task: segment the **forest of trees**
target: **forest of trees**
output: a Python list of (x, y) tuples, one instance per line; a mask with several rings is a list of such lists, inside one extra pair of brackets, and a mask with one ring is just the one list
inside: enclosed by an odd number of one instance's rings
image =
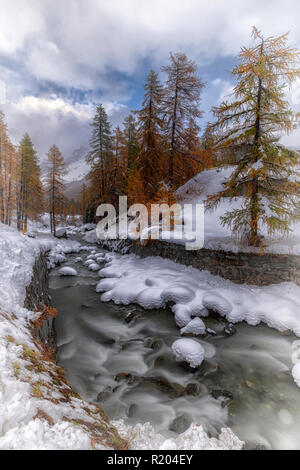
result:
[(88, 177), (90, 182), (88, 191), (89, 197), (88, 207), (94, 209), (88, 213), (94, 213), (96, 207), (102, 202), (116, 204), (119, 195), (127, 194), (131, 203), (137, 202), (147, 204), (167, 200), (172, 200), (174, 191), (201, 170), (208, 168), (212, 165), (212, 153), (204, 148), (200, 139), (198, 121), (202, 114), (199, 108), (204, 82), (198, 77), (196, 64), (185, 56), (185, 54), (170, 54), (170, 65), (161, 68), (166, 77), (166, 82), (164, 86), (159, 81), (158, 74), (151, 70), (144, 86), (145, 93), (141, 109), (134, 111), (125, 118), (122, 131), (119, 126), (112, 130), (104, 106), (98, 105), (92, 124), (92, 136), (90, 142), (90, 150), (87, 159), (91, 167)]
[(46, 175), (42, 176), (38, 158), (29, 134), (25, 134), (17, 147), (10, 142), (4, 115), (0, 111), (0, 221), (9, 225), (15, 222), (20, 231), (27, 231), (28, 219), (37, 220), (45, 210), (50, 214), (51, 230), (55, 235), (57, 218), (80, 213), (85, 222), (95, 221), (96, 208), (101, 203), (113, 203), (117, 208), (119, 195), (127, 195), (130, 203), (174, 202), (176, 189), (198, 173), (214, 166), (232, 166), (232, 173), (222, 191), (209, 197), (207, 203), (208, 208), (214, 208), (222, 199), (243, 196), (245, 202), (241, 208), (228, 211), (222, 218), (222, 223), (247, 240), (251, 246), (261, 246), (260, 227), (265, 226), (270, 234), (277, 231), (287, 233), (291, 223), (300, 218), (299, 185), (299, 154), (280, 145), (280, 137), (293, 129), (296, 125), (295, 116), (285, 98), (285, 89), (300, 77), (299, 51), (290, 47), (287, 42), (288, 35), (266, 38), (253, 27), (253, 46), (241, 49), (237, 65), (232, 72), (236, 84), (231, 97), (212, 109), (216, 121), (207, 125), (200, 135), (199, 119), (202, 115), (200, 104), (205, 82), (199, 77), (196, 64), (183, 53), (170, 54), (170, 63), (161, 68), (165, 83), (160, 82), (158, 73), (150, 69), (144, 88), (144, 96), (140, 109), (132, 111), (125, 119), (121, 127), (112, 128), (103, 104), (97, 105), (91, 127), (90, 149), (86, 158), (90, 166), (88, 181), (83, 184), (78, 200), (69, 201), (65, 196), (64, 177), (66, 171), (63, 157), (56, 145), (52, 145), (47, 155)]
[(91, 150), (87, 158), (91, 165), (88, 194), (85, 204), (87, 214), (94, 214), (96, 206), (102, 202), (116, 203), (118, 195), (127, 194), (131, 203), (175, 202), (174, 191), (200, 171), (216, 166), (233, 166), (233, 171), (223, 191), (208, 198), (207, 207), (214, 208), (222, 199), (243, 196), (244, 202), (242, 207), (228, 212), (221, 218), (222, 224), (230, 227), (233, 232), (246, 239), (249, 245), (261, 247), (262, 241), (260, 230), (264, 225), (270, 235), (276, 232), (289, 233), (290, 224), (300, 218), (299, 184), (300, 180), (299, 153), (288, 149), (279, 143), (280, 137), (290, 132), (296, 125), (295, 116), (285, 98), (285, 89), (300, 77), (299, 51), (288, 46), (287, 34), (277, 37), (266, 38), (253, 26), (254, 47), (240, 49), (239, 63), (232, 72), (236, 85), (231, 98), (212, 110), (216, 119), (215, 123), (208, 123), (201, 136), (199, 126), (201, 94), (205, 85), (197, 73), (197, 65), (183, 54), (170, 54), (170, 64), (161, 68), (166, 77), (165, 84), (161, 85), (157, 73), (150, 71), (144, 88), (145, 94), (141, 109), (135, 111), (126, 118), (122, 130), (118, 126), (113, 132), (103, 106), (98, 106), (92, 125)]
[(67, 215), (75, 216), (80, 210), (79, 202), (66, 199), (64, 192), (64, 184), (65, 166), (63, 158), (57, 147), (53, 145), (48, 153), (47, 172), (43, 179), (39, 160), (30, 136), (26, 133), (16, 148), (10, 141), (4, 115), (0, 111), (0, 221), (8, 225), (16, 225), (19, 231), (27, 232), (29, 220), (38, 221), (43, 213), (48, 212), (50, 216), (51, 226), (51, 232), (55, 234), (57, 216), (65, 220)]

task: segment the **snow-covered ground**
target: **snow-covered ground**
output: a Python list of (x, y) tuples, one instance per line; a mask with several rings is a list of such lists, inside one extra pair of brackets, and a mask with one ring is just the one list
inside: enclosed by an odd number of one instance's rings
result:
[[(220, 249), (235, 252), (241, 251), (246, 252), (260, 252), (259, 248), (250, 247), (237, 238), (233, 237), (230, 229), (221, 225), (220, 217), (230, 210), (240, 208), (243, 203), (243, 198), (236, 198), (231, 201), (222, 201), (215, 210), (205, 210), (204, 230), (205, 236), (204, 247), (211, 249)], [(233, 171), (233, 167), (229, 166), (226, 168), (215, 168), (201, 172), (181, 187), (176, 192), (176, 199), (181, 204), (199, 204), (204, 202), (208, 195), (215, 194), (224, 189), (224, 184)], [(288, 237), (279, 235), (270, 238), (267, 233), (262, 230), (265, 240), (265, 246), (264, 251), (268, 253), (289, 254), (300, 255), (300, 222), (291, 225), (291, 232)]]
[(166, 439), (159, 434), (155, 433), (153, 427), (148, 423), (135, 425), (134, 427), (128, 426), (121, 420), (112, 422), (117, 428), (121, 436), (130, 440), (132, 448), (138, 450), (213, 450), (242, 450), (243, 444), (229, 428), (224, 428), (221, 432), (218, 438), (209, 438), (201, 425), (193, 424), (183, 433), (174, 439)]
[[(67, 384), (62, 371), (54, 362), (46, 349), (33, 338), (32, 331), (32, 322), (38, 320), (40, 313), (29, 311), (23, 308), (26, 292), (26, 286), (30, 283), (34, 264), (41, 251), (50, 251), (49, 260), (49, 267), (66, 260), (66, 254), (83, 251), (91, 251), (92, 247), (84, 246), (71, 240), (58, 240), (46, 233), (40, 234), (34, 238), (24, 235), (0, 223), (0, 449), (105, 449), (115, 447), (125, 448), (126, 443), (118, 435), (113, 423), (108, 422), (97, 405), (83, 401)], [(156, 433), (149, 423), (142, 423), (130, 428), (121, 421), (115, 423), (121, 436), (130, 440), (132, 449), (242, 449), (243, 443), (228, 429), (223, 429), (218, 439), (209, 438), (200, 425), (193, 424), (185, 433), (174, 439), (168, 439)], [(33, 224), (32, 230), (36, 231), (37, 226)]]

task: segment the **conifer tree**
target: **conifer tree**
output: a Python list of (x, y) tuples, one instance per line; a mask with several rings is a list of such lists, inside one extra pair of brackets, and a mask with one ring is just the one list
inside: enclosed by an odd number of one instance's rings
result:
[(103, 106), (101, 104), (96, 108), (96, 112), (91, 124), (92, 128), (92, 135), (90, 141), (90, 151), (87, 157), (87, 162), (90, 163), (91, 167), (88, 177), (91, 183), (91, 189), (93, 193), (94, 205), (97, 205), (100, 201), (104, 201), (110, 183), (109, 178), (109, 172), (112, 162), (112, 140), (111, 129), (107, 114)]
[(56, 237), (56, 230), (57, 216), (62, 210), (65, 200), (64, 192), (65, 186), (64, 181), (64, 177), (66, 173), (66, 168), (64, 160), (61, 153), (56, 145), (52, 145), (47, 155), (47, 166), (46, 185), (48, 198), (50, 221), (51, 233)]
[(184, 167), (187, 158), (194, 158), (188, 151), (186, 128), (192, 118), (196, 126), (196, 120), (201, 117), (202, 113), (199, 109), (200, 98), (201, 92), (204, 86), (204, 82), (197, 76), (197, 67), (195, 63), (187, 58), (185, 54), (178, 53), (174, 54), (170, 54), (171, 65), (162, 67), (162, 71), (168, 74), (165, 89), (162, 109), (165, 126), (165, 134), (168, 156), (168, 173), (167, 182), (172, 188), (182, 183), (182, 175), (180, 167)]
[[(299, 194), (299, 158), (297, 153), (289, 150), (279, 143), (282, 133), (289, 133), (293, 128), (293, 114), (285, 97), (286, 86), (290, 85), (300, 76), (299, 61), (299, 51), (287, 45), (287, 34), (277, 37), (265, 38), (254, 26), (253, 31), (254, 46), (248, 48), (243, 47), (239, 55), (239, 63), (232, 72), (237, 82), (230, 102), (225, 101), (219, 106), (212, 109), (217, 121), (208, 127), (208, 132), (220, 134), (215, 149), (229, 152), (236, 155), (235, 168), (226, 185), (225, 189), (209, 199), (209, 207), (215, 206), (225, 197), (233, 198), (237, 196), (244, 196), (244, 203), (241, 209), (237, 209), (227, 212), (222, 219), (222, 223), (232, 228), (236, 232), (247, 237), (250, 245), (261, 246), (260, 228), (265, 225), (270, 235), (277, 231), (287, 233), (291, 222), (296, 220), (300, 215)], [(225, 158), (225, 164), (229, 161)]]
[(41, 172), (36, 153), (32, 142), (28, 134), (25, 134), (20, 143), (19, 150), (19, 164), (17, 190), (17, 228), (21, 231), (27, 231), (27, 226), (28, 218), (35, 220), (37, 220), (43, 209), (43, 186), (41, 180)]
[(137, 160), (137, 167), (139, 171), (139, 176), (143, 182), (144, 190), (144, 194), (149, 201), (154, 199), (159, 187), (163, 174), (163, 122), (161, 116), (161, 104), (163, 96), (163, 88), (158, 79), (158, 74), (151, 70), (148, 75), (146, 83), (144, 86), (145, 94), (141, 109), (137, 111), (138, 121), (138, 135), (140, 150)]
[(80, 212), (81, 213), (82, 221), (85, 222), (86, 214), (88, 203), (88, 198), (89, 200), (88, 193), (88, 189), (86, 184), (84, 182), (81, 188), (79, 196)]
[(6, 125), (4, 119), (4, 114), (0, 111), (0, 221), (11, 226), (13, 211), (15, 210), (16, 198), (17, 168), (17, 163), (18, 165), (16, 150), (9, 138)]
[(128, 165), (128, 177), (135, 172), (136, 168), (136, 162), (139, 151), (139, 146), (137, 138), (136, 120), (132, 114), (130, 114), (125, 118), (124, 123), (124, 135), (126, 143), (127, 149), (128, 159), (127, 157)]
[(128, 181), (128, 146), (124, 134), (118, 126), (114, 129), (112, 146), (113, 156), (113, 162), (111, 168), (111, 178), (112, 186), (111, 195), (112, 193), (111, 202), (116, 205), (118, 196), (126, 194), (127, 185)]

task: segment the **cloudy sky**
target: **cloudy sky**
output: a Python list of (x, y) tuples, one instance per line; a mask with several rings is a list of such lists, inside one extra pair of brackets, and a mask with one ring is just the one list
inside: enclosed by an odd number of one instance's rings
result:
[[(150, 67), (158, 71), (161, 65), (167, 64), (170, 51), (183, 52), (198, 63), (199, 73), (207, 83), (202, 100), (202, 107), (204, 111), (203, 126), (210, 117), (209, 109), (231, 90), (232, 83), (230, 73), (235, 63), (240, 46), (251, 44), (250, 34), (252, 24), (262, 29), (265, 35), (276, 35), (290, 31), (290, 43), (300, 48), (300, 30), (299, 26), (300, 0), (170, 0), (0, 0), (0, 107), (5, 113), (12, 139), (16, 143), (26, 131), (31, 135), (41, 159), (49, 147), (55, 142), (61, 149), (66, 159), (70, 159), (73, 151), (87, 144), (90, 132), (89, 124), (96, 103), (103, 103), (114, 125), (120, 123), (128, 112), (139, 107), (143, 94), (142, 86)], [(300, 111), (300, 85), (298, 82), (288, 94), (294, 108)], [(300, 132), (296, 131), (283, 142), (300, 147)]]

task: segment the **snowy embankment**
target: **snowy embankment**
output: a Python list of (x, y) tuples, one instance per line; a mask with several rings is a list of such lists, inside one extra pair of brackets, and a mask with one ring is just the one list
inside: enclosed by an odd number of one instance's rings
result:
[[(263, 287), (258, 287), (243, 285), (238, 285), (217, 276), (158, 257), (149, 257), (142, 259), (134, 255), (120, 255), (113, 253), (108, 256), (109, 261), (99, 273), (102, 278), (96, 287), (97, 292), (103, 292), (101, 300), (106, 302), (111, 300), (118, 304), (126, 304), (137, 303), (146, 309), (161, 308), (171, 303), (176, 323), (181, 329), (181, 334), (188, 333), (197, 335), (205, 333), (205, 325), (202, 319), (208, 316), (210, 310), (215, 311), (232, 323), (244, 321), (253, 326), (263, 322), (269, 326), (282, 332), (289, 331), (300, 337), (300, 287), (292, 283), (285, 283)], [(200, 364), (203, 358), (202, 350), (198, 346), (197, 338), (190, 340), (196, 343), (194, 348), (183, 339), (176, 344), (173, 351), (178, 360), (182, 360), (184, 355), (186, 361), (193, 367), (196, 362)], [(300, 385), (300, 353), (300, 341), (294, 341), (295, 350), (292, 355), (294, 366), (292, 373), (297, 384)]]
[(36, 341), (32, 332), (32, 324), (39, 321), (40, 313), (29, 311), (23, 308), (26, 292), (26, 286), (30, 284), (34, 264), (41, 252), (50, 250), (49, 268), (66, 261), (66, 254), (83, 251), (90, 251), (91, 247), (82, 247), (79, 243), (68, 240), (58, 241), (46, 233), (41, 237), (29, 238), (0, 223), (0, 449), (125, 449), (128, 445), (128, 438), (132, 449), (217, 449), (242, 449), (243, 443), (228, 429), (223, 429), (218, 439), (209, 438), (201, 426), (195, 424), (177, 438), (168, 439), (156, 433), (149, 423), (137, 425), (133, 427), (127, 426), (121, 421), (109, 423), (102, 410), (96, 405), (84, 401), (71, 389), (67, 383), (62, 369), (56, 365), (50, 350)]
[(27, 286), (30, 282), (35, 261), (42, 251), (51, 250), (50, 260), (52, 264), (65, 258), (65, 253), (80, 251), (80, 244), (67, 240), (58, 242), (48, 235), (31, 239), (0, 223), (0, 449), (60, 449), (123, 448), (127, 445), (119, 436), (116, 430), (107, 420), (98, 406), (83, 401), (68, 385), (61, 369), (56, 365), (50, 350), (35, 340), (32, 333), (32, 325), (38, 321), (40, 314), (23, 308)]
[[(244, 200), (242, 197), (237, 197), (232, 200), (223, 200), (215, 210), (206, 210), (204, 218), (204, 247), (208, 249), (229, 251), (236, 252), (260, 252), (259, 248), (250, 247), (244, 242), (233, 236), (229, 228), (222, 226), (220, 218), (228, 211), (241, 208)], [(224, 190), (226, 180), (228, 179), (232, 172), (234, 167), (230, 166), (223, 168), (214, 168), (201, 172), (182, 186), (176, 192), (176, 199), (181, 204), (201, 204), (205, 202), (207, 196), (212, 195)], [(287, 254), (300, 255), (300, 223), (291, 224), (291, 231), (288, 237), (279, 235), (271, 238), (262, 228), (261, 232), (264, 237), (265, 244), (264, 251), (266, 253)]]

